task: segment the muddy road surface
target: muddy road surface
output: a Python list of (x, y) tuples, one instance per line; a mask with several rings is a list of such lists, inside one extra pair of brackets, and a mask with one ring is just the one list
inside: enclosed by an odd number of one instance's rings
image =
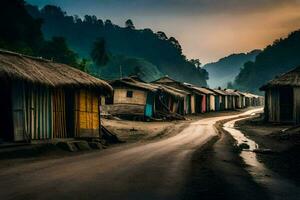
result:
[(101, 199), (105, 200), (116, 199), (191, 199), (190, 194), (185, 191), (189, 184), (189, 176), (191, 168), (191, 160), (194, 153), (202, 149), (218, 136), (218, 133), (214, 126), (217, 121), (248, 115), (258, 110), (257, 108), (238, 115), (214, 117), (200, 120), (192, 123), (181, 132), (169, 138), (147, 143), (142, 143), (126, 145), (97, 152), (64, 158), (40, 161), (28, 164), (22, 164), (4, 169), (0, 170), (0, 199)]

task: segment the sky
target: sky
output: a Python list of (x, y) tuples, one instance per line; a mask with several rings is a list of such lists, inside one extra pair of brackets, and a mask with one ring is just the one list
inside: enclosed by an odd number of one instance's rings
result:
[(83, 16), (87, 14), (95, 15), (103, 20), (110, 19), (116, 24), (123, 26), (125, 21), (130, 18), (138, 29), (150, 28), (156, 31), (163, 31), (169, 36), (173, 36), (179, 41), (182, 46), (184, 54), (189, 58), (199, 58), (202, 63), (212, 62), (233, 53), (248, 52), (254, 49), (261, 49), (272, 43), (276, 39), (287, 36), (289, 32), (300, 29), (300, 0), (27, 0), (27, 2), (41, 7), (47, 4), (58, 5), (70, 15), (76, 15)]

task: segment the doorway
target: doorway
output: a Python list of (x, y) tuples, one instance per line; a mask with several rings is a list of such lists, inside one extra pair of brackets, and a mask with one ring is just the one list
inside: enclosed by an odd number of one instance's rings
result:
[(0, 92), (1, 96), (0, 101), (0, 106), (1, 110), (0, 115), (0, 140), (5, 141), (13, 141), (14, 138), (13, 133), (12, 111), (12, 106), (11, 91), (11, 87), (8, 81), (4, 80), (0, 80)]
[(293, 103), (294, 101), (293, 88), (289, 88), (291, 87), (287, 88), (281, 88), (279, 92), (280, 94), (280, 120), (284, 122), (292, 122), (293, 120)]

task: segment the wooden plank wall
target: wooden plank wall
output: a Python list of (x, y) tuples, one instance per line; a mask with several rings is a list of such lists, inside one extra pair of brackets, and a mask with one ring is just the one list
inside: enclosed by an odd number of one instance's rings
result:
[(14, 141), (21, 141), (33, 139), (52, 139), (52, 108), (51, 93), (49, 88), (40, 86), (35, 86), (27, 84), (23, 82), (14, 82), (12, 89), (12, 102), (14, 130)]
[(192, 114), (196, 113), (196, 108), (195, 105), (196, 107), (195, 100), (195, 95), (191, 95), (191, 112)]
[(49, 88), (36, 86), (28, 86), (31, 88), (27, 88), (27, 110), (31, 110), (27, 112), (27, 123), (28, 130), (27, 132), (31, 134), (31, 139), (35, 140), (38, 139), (51, 139), (53, 134), (52, 131), (52, 106), (51, 93)]
[(100, 99), (100, 95), (97, 95), (91, 92), (84, 90), (80, 90), (80, 92), (76, 93), (75, 102), (75, 109), (76, 107), (75, 114), (76, 118), (75, 123), (75, 136), (78, 137), (98, 137), (99, 135), (99, 113), (98, 108)]
[(215, 96), (214, 95), (210, 95), (210, 111), (215, 111), (216, 110), (215, 105)]
[(269, 89), (267, 94), (267, 102), (268, 100), (267, 106), (268, 104), (268, 109), (269, 113), (268, 114), (268, 118), (270, 122), (280, 122), (280, 105), (279, 90), (277, 89)]
[(26, 140), (25, 131), (25, 126), (24, 128), (25, 120), (24, 122), (25, 118), (24, 112), (25, 114), (24, 107), (24, 85), (19, 82), (15, 82), (12, 86), (12, 107), (13, 127), (13, 131), (14, 141), (22, 141)]
[(52, 98), (53, 110), (53, 138), (68, 138), (67, 133), (66, 126), (67, 128), (66, 119), (66, 113), (65, 98), (65, 94), (63, 90), (61, 89), (55, 89), (53, 92)]
[(293, 117), (296, 124), (299, 124), (300, 122), (300, 89), (299, 87), (295, 87), (293, 90), (294, 94), (294, 110), (293, 108), (294, 113), (294, 117)]
[[(114, 91), (114, 104), (119, 104), (123, 103), (132, 104), (136, 104), (145, 105), (146, 103), (147, 98), (147, 94), (148, 92), (140, 90), (128, 89), (123, 89), (115, 88)], [(127, 97), (127, 91), (131, 91), (133, 92), (132, 97)]]

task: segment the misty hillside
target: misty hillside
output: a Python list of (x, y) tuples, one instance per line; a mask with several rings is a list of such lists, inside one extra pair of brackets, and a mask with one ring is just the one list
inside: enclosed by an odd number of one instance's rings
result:
[(132, 58), (124, 56), (114, 56), (114, 57), (106, 66), (99, 68), (95, 69), (94, 71), (101, 75), (101, 77), (107, 80), (119, 79), (122, 75), (122, 77), (134, 75), (139, 77), (140, 78), (144, 81), (149, 82), (156, 80), (163, 76), (163, 75), (157, 68), (157, 67), (150, 63), (145, 60), (138, 58)]
[[(141, 30), (135, 29), (133, 22), (129, 19), (123, 27), (114, 24), (109, 20), (104, 21), (94, 16), (86, 15), (83, 20), (77, 16), (70, 16), (58, 7), (54, 6), (46, 6), (40, 10), (35, 6), (27, 5), (27, 9), (34, 18), (43, 20), (42, 30), (46, 38), (50, 38), (54, 36), (61, 36), (65, 38), (69, 46), (82, 57), (89, 59), (91, 50), (94, 42), (100, 38), (104, 38), (107, 50), (113, 58), (117, 55), (131, 58), (141, 59), (146, 62), (141, 62), (137, 65), (147, 63), (146, 67), (153, 66), (158, 67), (152, 70), (154, 75), (157, 69), (164, 75), (168, 75), (177, 80), (205, 86), (208, 75), (206, 71), (201, 68), (197, 67), (182, 54), (182, 50), (178, 41), (173, 37), (168, 37), (165, 33), (161, 32), (154, 33), (151, 29), (143, 29)], [(115, 69), (109, 69), (110, 63), (105, 70), (106, 75), (108, 72), (112, 73), (111, 76), (117, 76), (120, 74), (115, 74)], [(92, 73), (99, 73), (100, 69), (95, 69), (94, 65)], [(141, 73), (148, 75), (145, 71)], [(146, 68), (142, 68), (138, 71), (141, 71)], [(146, 79), (151, 79), (151, 77), (146, 77)]]
[(238, 74), (243, 66), (243, 64), (247, 62), (248, 61), (254, 61), (256, 56), (262, 51), (259, 50), (253, 50), (252, 52), (246, 53), (233, 54), (226, 57), (220, 59), (219, 61), (207, 64), (202, 67), (207, 71), (208, 71), (209, 75), (208, 85), (213, 88), (221, 86), (222, 87), (227, 87), (227, 83), (229, 82), (233, 82), (235, 78)]
[(264, 84), (268, 81), (272, 79), (276, 76), (286, 72), (296, 67), (300, 66), (300, 30), (293, 32), (286, 38), (276, 40), (273, 44), (268, 46), (256, 57), (255, 61), (245, 63), (241, 71), (236, 78), (233, 86), (243, 90), (247, 90), (253, 92), (259, 92), (258, 89)]

